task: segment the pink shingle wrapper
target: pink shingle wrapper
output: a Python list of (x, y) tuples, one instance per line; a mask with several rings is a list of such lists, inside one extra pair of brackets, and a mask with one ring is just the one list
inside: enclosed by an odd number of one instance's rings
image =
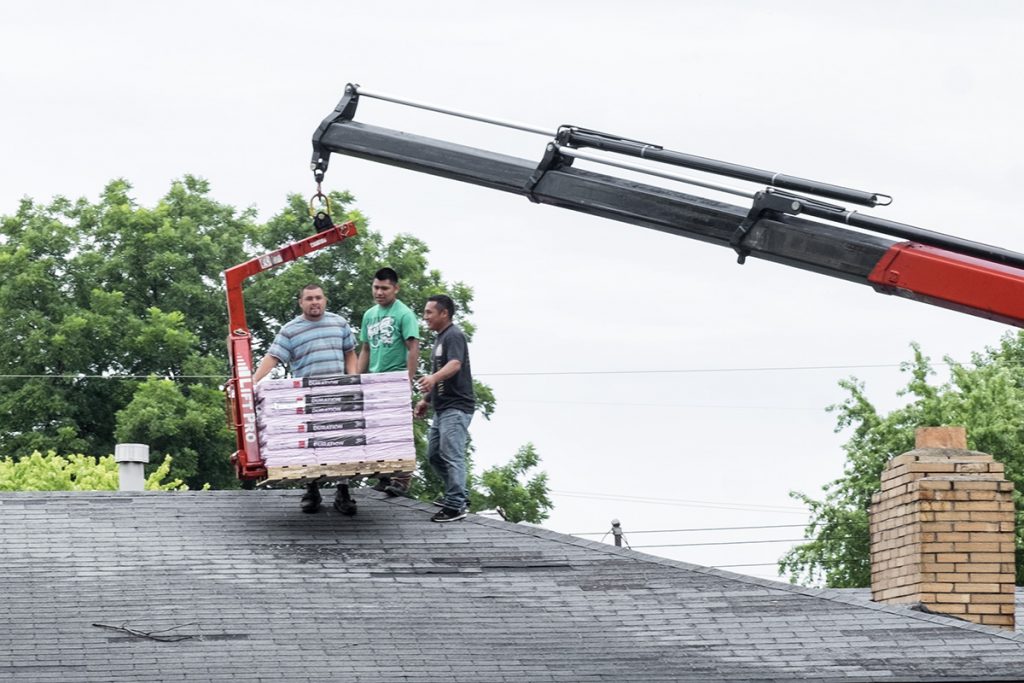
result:
[(409, 400), (412, 394), (409, 383), (387, 383), (372, 385), (330, 386), (311, 388), (284, 388), (273, 391), (262, 393), (258, 399), (259, 402), (271, 402), (278, 403), (308, 397), (323, 397), (330, 396), (347, 397), (347, 400), (377, 401), (387, 399), (398, 399)]
[(345, 463), (387, 459), (414, 459), (411, 396), (407, 373), (400, 372), (371, 375), (345, 375), (288, 380), (266, 380), (258, 388), (257, 420), (261, 454), (268, 467)]
[(395, 442), (364, 446), (339, 447), (304, 449), (285, 449), (264, 455), (268, 467), (282, 466), (286, 464), (329, 464), (380, 460), (415, 459), (415, 447), (412, 441)]
[(261, 423), (260, 435), (261, 439), (274, 435), (287, 435), (297, 437), (304, 434), (316, 434), (349, 429), (358, 429), (394, 426), (404, 426), (411, 430), (412, 412), (403, 408), (402, 410), (390, 410), (356, 414), (308, 416), (282, 416), (265, 424)]
[(404, 392), (400, 394), (386, 394), (363, 397), (348, 395), (304, 395), (286, 398), (269, 397), (257, 404), (258, 411), (267, 414), (313, 414), (330, 412), (359, 411), (369, 412), (381, 408), (404, 406), (411, 411), (411, 403), (409, 394)]
[(356, 385), (409, 384), (408, 374), (404, 371), (384, 373), (355, 375), (339, 375), (317, 376), (304, 378), (264, 379), (254, 388), (257, 396), (267, 392), (272, 392), (285, 389), (320, 389), (331, 386), (335, 387)]
[[(265, 402), (257, 407), (258, 419), (263, 423), (292, 416), (296, 416), (308, 421), (313, 416), (333, 416), (338, 417), (346, 415), (353, 417), (362, 414), (364, 407), (363, 402), (347, 402), (330, 405), (305, 406), (307, 407), (297, 406), (295, 402), (281, 403)], [(385, 410), (385, 407), (369, 406), (370, 409)]]
[(366, 412), (345, 407), (338, 409), (329, 405), (313, 413), (279, 413), (258, 410), (258, 425), (261, 431), (265, 429), (269, 431), (290, 431), (293, 426), (310, 423), (317, 423), (359, 420), (365, 420), (367, 425), (375, 425), (384, 426), (395, 423), (408, 424), (411, 431), (412, 417), (412, 408), (404, 404), (396, 407), (374, 407)]
[(302, 465), (313, 465), (317, 464), (314, 451), (308, 451), (284, 452), (264, 455), (265, 466), (270, 467), (297, 466)]
[(264, 456), (267, 467), (276, 466), (275, 462), (285, 462), (297, 464), (329, 464), (365, 461), (367, 457), (363, 446), (352, 446), (321, 449), (295, 449), (283, 450)]
[(345, 447), (362, 446), (366, 444), (366, 436), (362, 433), (348, 432), (333, 439), (317, 439), (273, 438), (260, 445), (261, 453), (265, 457), (275, 453), (284, 452), (289, 452), (296, 449), (314, 449), (318, 446), (323, 447)]
[(411, 440), (391, 443), (369, 444), (363, 448), (367, 460), (408, 459), (415, 460), (416, 456), (415, 443)]
[(391, 426), (365, 429), (361, 430), (356, 429), (340, 430), (300, 436), (275, 434), (261, 439), (261, 451), (265, 454), (279, 450), (297, 448), (319, 448), (339, 446), (371, 445), (404, 441), (412, 439), (412, 430), (406, 425)]

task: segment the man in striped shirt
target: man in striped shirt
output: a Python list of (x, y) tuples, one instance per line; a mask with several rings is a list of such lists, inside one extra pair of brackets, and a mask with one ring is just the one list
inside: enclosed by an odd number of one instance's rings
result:
[[(285, 324), (279, 332), (253, 376), (253, 384), (257, 383), (281, 363), (287, 364), (293, 377), (305, 377), (319, 375), (357, 374), (358, 370), (355, 338), (348, 323), (341, 316), (326, 311), (327, 300), (321, 287), (315, 284), (308, 284), (301, 290), (298, 301), (302, 314)], [(304, 512), (315, 512), (319, 507), (322, 499), (316, 482), (309, 484), (301, 500), (301, 507)]]

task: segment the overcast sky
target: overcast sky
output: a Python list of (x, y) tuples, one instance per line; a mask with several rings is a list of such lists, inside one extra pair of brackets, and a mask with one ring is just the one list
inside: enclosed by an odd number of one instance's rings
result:
[[(549, 128), (568, 123), (613, 132), (678, 150), (893, 195), (896, 202), (876, 215), (1023, 252), (1019, 187), (1024, 183), (1024, 135), (1021, 131), (1024, 6), (1016, 2), (524, 2), (496, 5), (473, 2), (38, 2), (0, 4), (0, 215), (14, 213), (20, 197), (97, 196), (110, 178), (127, 177), (139, 202), (149, 206), (186, 172), (206, 177), (217, 200), (272, 216), (290, 192), (312, 193), (309, 137), (352, 81), (371, 89)], [(753, 259), (741, 268), (727, 249), (529, 202), (523, 198), (344, 157), (333, 157), (324, 187), (350, 191), (382, 234), (414, 233), (432, 247), (431, 266), (474, 287), (478, 333), (471, 349), (475, 373), (495, 389), (499, 408), (490, 423), (477, 416), (471, 428), (481, 466), (506, 461), (524, 441), (537, 445), (557, 503), (547, 526), (565, 532), (604, 532), (615, 517), (630, 531), (803, 523), (789, 490), (813, 491), (842, 473), (842, 441), (824, 407), (844, 398), (837, 381), (852, 374), (866, 381), (871, 398), (891, 410), (912, 339), (937, 360), (946, 354), (965, 360), (1011, 327), (876, 293), (865, 287)], [(364, 99), (356, 120), (540, 160), (546, 140)], [(783, 542), (650, 549), (655, 553), (708, 565), (774, 562), (790, 544)], [(799, 538), (801, 529), (628, 535), (634, 546)], [(772, 566), (735, 569), (773, 577)]]

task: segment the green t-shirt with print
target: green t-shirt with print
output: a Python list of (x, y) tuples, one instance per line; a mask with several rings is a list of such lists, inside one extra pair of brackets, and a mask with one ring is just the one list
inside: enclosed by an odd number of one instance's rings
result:
[(397, 371), (407, 369), (407, 357), (406, 340), (412, 338), (419, 339), (419, 325), (415, 315), (405, 304), (396, 299), (390, 306), (383, 308), (376, 304), (363, 315), (359, 341), (369, 344), (370, 350), (369, 373), (375, 373)]

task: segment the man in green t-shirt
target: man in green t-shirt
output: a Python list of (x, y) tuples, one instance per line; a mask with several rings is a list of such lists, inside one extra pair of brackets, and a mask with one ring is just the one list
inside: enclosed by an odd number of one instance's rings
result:
[[(411, 383), (416, 373), (419, 356), (419, 322), (414, 313), (403, 303), (396, 298), (399, 292), (398, 275), (393, 269), (386, 267), (375, 272), (372, 288), (373, 295), (376, 305), (366, 311), (362, 319), (359, 338), (361, 345), (358, 360), (359, 373), (376, 373), (406, 370)], [(374, 488), (394, 496), (407, 494), (411, 477), (406, 475), (380, 478)]]

